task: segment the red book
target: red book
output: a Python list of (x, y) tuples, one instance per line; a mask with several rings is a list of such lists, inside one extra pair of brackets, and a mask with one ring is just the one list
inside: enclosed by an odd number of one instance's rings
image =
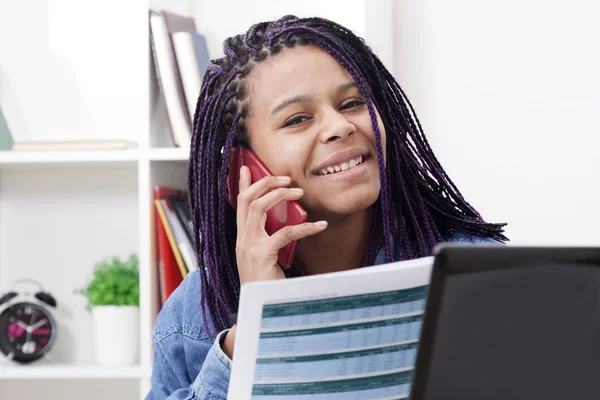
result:
[[(172, 292), (177, 288), (182, 281), (183, 277), (179, 267), (164, 226), (163, 225), (158, 211), (155, 205), (154, 209), (155, 215), (155, 224), (157, 256), (157, 265), (159, 276), (159, 285), (161, 305), (163, 305)], [(154, 186), (154, 200), (159, 200), (172, 195), (183, 195), (182, 191), (162, 186)]]

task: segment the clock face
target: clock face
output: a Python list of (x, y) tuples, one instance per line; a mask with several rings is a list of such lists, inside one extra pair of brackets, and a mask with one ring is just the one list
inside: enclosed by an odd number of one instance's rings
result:
[(45, 352), (49, 350), (53, 343), (55, 335), (55, 323), (49, 312), (44, 308), (35, 304), (26, 302), (22, 302), (7, 307), (0, 315), (0, 350), (7, 356), (15, 361), (26, 363), (36, 360), (42, 357)]

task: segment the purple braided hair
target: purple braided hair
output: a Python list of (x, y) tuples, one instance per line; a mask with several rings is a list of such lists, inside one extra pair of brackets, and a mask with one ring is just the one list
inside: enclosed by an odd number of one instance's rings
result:
[[(235, 254), (236, 233), (235, 212), (227, 203), (224, 193), (230, 149), (235, 144), (250, 146), (245, 120), (248, 110), (245, 79), (256, 65), (286, 48), (309, 45), (318, 46), (332, 56), (353, 78), (366, 102), (375, 135), (381, 186), (380, 196), (373, 207), (373, 221), (360, 265), (372, 265), (381, 249), (385, 249), (386, 260), (407, 259), (429, 255), (436, 244), (455, 232), (462, 232), (469, 236), (482, 236), (504, 241), (503, 224), (487, 223), (463, 197), (450, 179), (433, 153), (414, 110), (400, 86), (365, 42), (343, 26), (322, 18), (299, 18), (287, 16), (276, 21), (262, 22), (253, 26), (244, 34), (231, 37), (224, 42), (224, 56), (209, 63), (199, 95), (193, 123), (193, 133), (188, 174), (189, 200), (195, 233), (194, 242), (197, 259), (201, 265), (202, 305), (204, 322), (216, 332), (229, 327), (228, 315), (237, 311), (240, 287)], [(387, 133), (387, 149), (384, 148), (375, 110), (378, 110)], [(289, 271), (288, 276), (297, 275), (297, 271)]]

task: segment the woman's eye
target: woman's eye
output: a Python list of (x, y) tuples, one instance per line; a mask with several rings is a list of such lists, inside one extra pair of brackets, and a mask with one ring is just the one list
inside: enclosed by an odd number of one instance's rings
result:
[(284, 127), (286, 127), (296, 125), (301, 123), (307, 120), (309, 118), (305, 116), (296, 116), (291, 118), (285, 122)]
[(358, 107), (365, 105), (365, 102), (362, 100), (353, 100), (344, 104), (340, 109), (345, 110), (353, 108)]

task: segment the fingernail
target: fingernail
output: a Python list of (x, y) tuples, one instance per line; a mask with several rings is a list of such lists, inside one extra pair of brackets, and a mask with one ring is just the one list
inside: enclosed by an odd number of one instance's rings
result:
[(284, 182), (290, 182), (291, 180), (292, 179), (288, 176), (278, 176), (277, 179)]
[(295, 194), (301, 194), (303, 193), (303, 189), (299, 188), (290, 188), (290, 191)]
[(327, 221), (317, 221), (316, 223), (315, 221), (315, 226), (320, 229), (322, 229), (326, 228), (328, 224)]

